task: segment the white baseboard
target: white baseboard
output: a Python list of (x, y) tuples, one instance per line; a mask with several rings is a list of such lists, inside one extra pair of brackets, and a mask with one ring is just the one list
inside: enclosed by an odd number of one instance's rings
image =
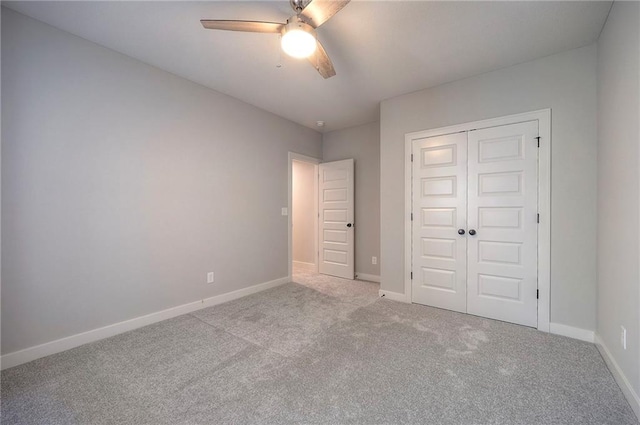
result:
[(549, 323), (549, 331), (550, 333), (568, 337), (592, 343), (594, 342), (594, 331), (584, 329), (561, 324), (557, 323)]
[(89, 343), (168, 319), (195, 311), (203, 308), (213, 306), (275, 287), (291, 281), (290, 277), (285, 277), (223, 294), (178, 306), (110, 325), (88, 331), (14, 352), (0, 356), (0, 369), (4, 370), (33, 360), (64, 351)]
[(380, 276), (378, 275), (374, 275), (357, 272), (356, 273), (356, 279), (361, 280), (373, 282), (380, 283)]
[(310, 263), (298, 261), (293, 261), (293, 267), (314, 272), (316, 271), (316, 264), (314, 263)]
[(595, 341), (596, 345), (609, 369), (635, 414), (640, 422), (640, 397), (634, 390), (629, 381), (622, 371), (602, 339), (595, 333)]
[(409, 303), (409, 302), (406, 297), (405, 294), (398, 293), (384, 290), (379, 290), (379, 296), (391, 300), (405, 303)]

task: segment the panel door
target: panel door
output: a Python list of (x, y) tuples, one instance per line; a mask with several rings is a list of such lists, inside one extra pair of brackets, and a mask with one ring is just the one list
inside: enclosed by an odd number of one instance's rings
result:
[(534, 327), (537, 326), (537, 253), (538, 151), (537, 146), (538, 126), (537, 121), (470, 131), (468, 145), (468, 270), (467, 313)]
[(320, 245), (319, 250), (319, 272), (321, 273), (354, 280), (354, 159), (346, 160), (325, 163), (319, 164), (319, 215), (320, 219), (319, 234)]
[(412, 268), (413, 272), (412, 289), (412, 302), (463, 312), (466, 312), (466, 236), (458, 234), (458, 229), (466, 229), (467, 155), (467, 136), (465, 132), (449, 135), (414, 140), (412, 148), (413, 157), (412, 206), (413, 217), (412, 236)]

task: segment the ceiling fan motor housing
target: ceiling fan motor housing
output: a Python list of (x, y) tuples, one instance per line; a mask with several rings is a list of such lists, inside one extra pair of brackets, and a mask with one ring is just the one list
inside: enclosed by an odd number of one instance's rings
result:
[(317, 38), (315, 28), (302, 20), (298, 16), (294, 16), (287, 20), (287, 24), (283, 26), (281, 35), (285, 35), (288, 32), (295, 30), (300, 30), (306, 32), (310, 34), (315, 38)]

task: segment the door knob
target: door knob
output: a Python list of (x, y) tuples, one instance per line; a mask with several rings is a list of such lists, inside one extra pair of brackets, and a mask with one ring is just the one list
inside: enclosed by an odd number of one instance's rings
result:
[(473, 235), (472, 236), (476, 234), (476, 231), (474, 229), (470, 229), (469, 231), (469, 235)]
[(352, 227), (352, 223), (347, 223), (346, 227), (347, 226), (348, 227)]
[(465, 230), (463, 229), (458, 229), (458, 233), (459, 235), (463, 235), (465, 234)]

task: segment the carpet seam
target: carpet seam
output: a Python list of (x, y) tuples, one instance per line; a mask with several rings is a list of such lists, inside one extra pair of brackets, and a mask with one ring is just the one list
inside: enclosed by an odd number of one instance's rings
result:
[(223, 332), (227, 334), (240, 339), (253, 346), (257, 348), (263, 349), (279, 356), (286, 360), (290, 358), (286, 356), (260, 344), (249, 340), (242, 336), (233, 333), (225, 329), (212, 324), (207, 322), (191, 313), (186, 314), (195, 318), (201, 322), (215, 329)]

